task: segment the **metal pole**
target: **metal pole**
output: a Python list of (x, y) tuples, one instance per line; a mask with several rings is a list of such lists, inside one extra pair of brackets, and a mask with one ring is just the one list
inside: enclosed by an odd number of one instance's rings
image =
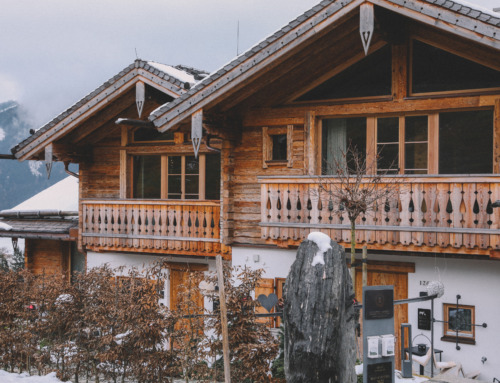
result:
[(219, 253), (216, 257), (216, 265), (218, 278), (219, 294), (220, 308), (222, 331), (223, 355), (224, 365), (224, 369), (225, 383), (231, 383), (230, 370), (230, 359), (229, 344), (228, 333), (227, 310), (225, 296), (225, 292), (223, 270), (222, 258)]
[(434, 298), (432, 298), (431, 301), (431, 359), (432, 357), (431, 366), (431, 379), (434, 375)]

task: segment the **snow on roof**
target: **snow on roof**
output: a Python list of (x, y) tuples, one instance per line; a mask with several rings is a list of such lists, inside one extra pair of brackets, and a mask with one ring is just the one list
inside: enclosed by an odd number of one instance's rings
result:
[(312, 232), (308, 235), (307, 239), (311, 241), (315, 242), (319, 249), (315, 255), (312, 262), (312, 266), (319, 264), (325, 265), (324, 257), (324, 253), (330, 249), (331, 249), (331, 238), (327, 235), (321, 232)]
[(15, 211), (38, 210), (48, 210), (73, 211), (78, 211), (78, 201), (79, 191), (77, 178), (69, 176), (18, 205), (9, 210)]
[(9, 231), (13, 230), (12, 229), (12, 226), (8, 225), (8, 224), (1, 222), (0, 223), (0, 230)]
[(193, 84), (197, 82), (194, 77), (194, 76), (182, 70), (180, 70), (176, 68), (169, 65), (159, 63), (152, 61), (148, 61), (148, 64), (165, 73), (177, 79), (182, 82), (187, 82)]

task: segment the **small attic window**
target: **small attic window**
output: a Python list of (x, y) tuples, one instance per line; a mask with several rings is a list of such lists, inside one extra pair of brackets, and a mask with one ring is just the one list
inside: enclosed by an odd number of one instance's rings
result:
[(289, 125), (285, 127), (262, 127), (263, 149), (263, 168), (267, 168), (269, 166), (283, 166), (292, 167), (293, 165), (292, 151), (293, 143), (293, 125)]
[(174, 142), (174, 133), (170, 131), (163, 133), (158, 132), (156, 129), (139, 128), (133, 132), (133, 142), (156, 142), (160, 141), (167, 142)]

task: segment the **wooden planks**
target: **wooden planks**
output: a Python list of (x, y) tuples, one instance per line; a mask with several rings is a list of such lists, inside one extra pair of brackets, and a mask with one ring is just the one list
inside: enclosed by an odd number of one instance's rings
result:
[(121, 200), (81, 200), (82, 210), (81, 220), (82, 228), (82, 240), (84, 245), (93, 249), (156, 253), (164, 251), (197, 255), (213, 256), (222, 252), (228, 253), (228, 248), (222, 248), (220, 244), (220, 207), (218, 203), (203, 201), (165, 201)]
[[(418, 247), (433, 248), (438, 252), (449, 251), (452, 247), (465, 254), (476, 248), (483, 250), (498, 248), (498, 218), (491, 206), (492, 199), (500, 194), (500, 178), (495, 176), (450, 178), (436, 176), (405, 178), (397, 196), (384, 201), (380, 201), (375, 210), (366, 213), (365, 220), (359, 219), (356, 223), (356, 244), (391, 245), (401, 249)], [(260, 177), (262, 202), (261, 216), (262, 238), (282, 242), (303, 240), (312, 229), (322, 231), (337, 241), (346, 244), (350, 243), (350, 226), (346, 216), (340, 221), (341, 215), (333, 213), (329, 206), (338, 207), (339, 201), (329, 201), (329, 196), (321, 195), (317, 178), (303, 177)], [(322, 183), (335, 182), (334, 178)]]

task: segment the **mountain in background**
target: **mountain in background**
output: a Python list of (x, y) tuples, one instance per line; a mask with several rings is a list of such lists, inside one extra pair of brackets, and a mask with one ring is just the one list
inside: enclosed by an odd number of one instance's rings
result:
[[(16, 160), (10, 160), (0, 159), (0, 210), (12, 208), (37, 193), (56, 183), (67, 176), (61, 163), (54, 163), (52, 170), (50, 179), (47, 179), (47, 174), (43, 162), (28, 161), (20, 162)], [(29, 136), (29, 130), (39, 128), (31, 123), (27, 113), (17, 102), (13, 101), (0, 103), (0, 154), (11, 154), (11, 148)], [(43, 209), (42, 205), (39, 209)]]

